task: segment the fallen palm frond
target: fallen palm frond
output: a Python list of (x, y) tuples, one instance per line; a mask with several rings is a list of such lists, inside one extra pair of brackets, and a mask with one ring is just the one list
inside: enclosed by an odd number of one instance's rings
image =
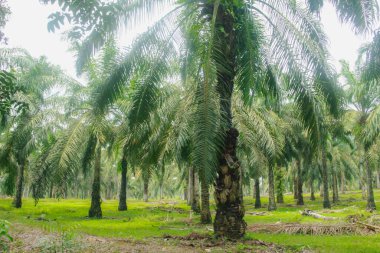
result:
[(326, 224), (294, 224), (296, 223), (288, 224), (283, 224), (279, 223), (273, 224), (257, 224), (248, 228), (249, 231), (254, 232), (282, 233), (291, 234), (319, 235), (344, 235), (353, 234), (364, 235), (376, 233), (380, 232), (380, 227), (360, 222), (350, 223)]
[(329, 220), (335, 220), (338, 218), (334, 217), (329, 217), (321, 215), (311, 210), (305, 209), (304, 211), (300, 211), (301, 215), (314, 217), (314, 218), (318, 219)]

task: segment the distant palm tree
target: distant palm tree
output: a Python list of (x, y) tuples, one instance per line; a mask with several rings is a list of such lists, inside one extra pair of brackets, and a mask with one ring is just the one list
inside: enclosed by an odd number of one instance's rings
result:
[[(362, 162), (366, 170), (367, 178), (367, 210), (376, 209), (373, 191), (373, 182), (372, 171), (369, 160), (368, 154), (371, 144), (375, 142), (377, 129), (379, 129), (380, 109), (380, 90), (377, 82), (363, 81), (361, 79), (361, 72), (356, 72), (351, 71), (348, 63), (341, 60), (342, 67), (342, 71), (341, 73), (344, 78), (348, 87), (347, 91), (350, 105), (351, 103), (357, 112), (357, 116), (355, 120), (354, 133), (358, 143), (359, 148), (363, 150)], [(360, 71), (360, 65), (358, 70)]]
[(13, 68), (15, 72), (16, 84), (19, 88), (19, 92), (13, 94), (15, 100), (21, 107), (19, 113), (11, 112), (7, 124), (7, 130), (2, 138), (4, 139), (0, 150), (1, 167), (7, 171), (9, 176), (8, 184), (8, 188), (13, 189), (13, 186), (9, 185), (12, 181), (12, 175), (17, 175), (15, 186), (16, 191), (13, 205), (17, 208), (22, 207), (22, 199), (24, 180), (24, 170), (29, 167), (29, 158), (41, 141), (45, 139), (47, 134), (57, 121), (59, 114), (55, 113), (52, 108), (59, 103), (59, 98), (52, 99), (48, 93), (55, 87), (64, 87), (74, 82), (73, 80), (63, 74), (61, 70), (56, 66), (49, 64), (44, 57), (36, 59), (29, 55), (25, 50), (19, 49), (0, 49), (0, 64), (9, 68)]

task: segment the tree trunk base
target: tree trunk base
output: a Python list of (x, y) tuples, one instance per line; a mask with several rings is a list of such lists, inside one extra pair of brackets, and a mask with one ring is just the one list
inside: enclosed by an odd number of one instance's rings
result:
[(210, 224), (212, 223), (212, 219), (211, 214), (209, 210), (202, 210), (201, 213), (201, 224)]
[(247, 225), (243, 219), (244, 214), (243, 206), (235, 205), (229, 207), (228, 210), (217, 210), (214, 222), (214, 229), (216, 237), (226, 237), (230, 239), (238, 239), (244, 236), (246, 227)]
[(376, 209), (376, 205), (374, 201), (371, 201), (367, 203), (367, 208), (366, 206), (367, 211), (375, 211)]
[(102, 212), (100, 203), (92, 205), (89, 211), (89, 217), (92, 218), (96, 218), (101, 219), (102, 217)]
[(128, 208), (127, 207), (126, 203), (119, 203), (118, 210), (119, 211), (127, 211)]
[(247, 225), (243, 219), (245, 210), (243, 204), (243, 198), (241, 192), (240, 164), (236, 156), (236, 145), (239, 132), (234, 128), (230, 128), (227, 133), (224, 152), (220, 160), (220, 165), (218, 169), (218, 177), (216, 181), (215, 190), (216, 215), (214, 222), (214, 232), (216, 237), (225, 237), (231, 239), (238, 239), (244, 236)]

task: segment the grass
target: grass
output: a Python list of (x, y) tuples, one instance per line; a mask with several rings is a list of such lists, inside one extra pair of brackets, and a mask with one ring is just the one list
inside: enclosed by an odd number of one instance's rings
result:
[[(192, 232), (209, 233), (212, 225), (205, 226), (199, 225), (199, 215), (190, 214), (190, 209), (184, 201), (178, 200), (162, 202), (154, 201), (147, 203), (135, 200), (128, 200), (128, 211), (122, 212), (117, 211), (117, 200), (107, 200), (102, 203), (103, 219), (88, 219), (87, 217), (90, 200), (66, 199), (62, 200), (48, 199), (42, 199), (36, 207), (32, 199), (23, 199), (23, 208), (17, 209), (11, 207), (11, 199), (0, 199), (0, 217), (15, 225), (19, 224), (34, 228), (38, 228), (50, 231), (63, 227), (74, 228), (76, 232), (103, 237), (139, 239), (150, 237), (159, 237), (165, 234), (176, 235), (186, 235)], [(322, 236), (255, 233), (248, 232), (247, 237), (289, 246), (297, 250), (310, 249), (320, 252), (380, 252), (380, 235), (361, 236), (357, 235)], [(312, 202), (305, 194), (305, 207), (299, 207), (295, 205), (291, 195), (285, 195), (285, 204), (278, 205), (278, 210), (261, 216), (252, 215), (248, 213), (266, 211), (265, 207), (257, 210), (253, 208), (253, 198), (245, 198), (246, 215), (245, 219), (249, 227), (259, 223), (313, 223), (336, 222), (340, 221), (323, 221), (299, 215), (299, 210), (306, 208), (322, 212), (322, 198)], [(366, 201), (362, 200), (360, 192), (353, 192), (340, 196), (341, 200), (338, 205), (333, 205), (331, 213), (323, 213), (323, 215), (337, 217), (343, 219), (349, 215), (360, 214), (367, 216), (372, 215), (365, 211)], [(380, 192), (378, 189), (375, 193), (375, 199), (380, 199)], [(263, 205), (267, 206), (267, 199), (263, 196), (262, 201)]]

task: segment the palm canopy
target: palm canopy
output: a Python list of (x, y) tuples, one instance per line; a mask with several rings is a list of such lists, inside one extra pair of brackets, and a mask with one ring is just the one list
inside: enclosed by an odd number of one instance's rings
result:
[(366, 75), (362, 71), (360, 64), (355, 72), (351, 70), (347, 62), (341, 60), (342, 68), (341, 75), (343, 76), (347, 86), (346, 93), (350, 104), (355, 107), (356, 111), (358, 112), (355, 117), (356, 121), (354, 124), (354, 133), (363, 145), (367, 148), (375, 142), (379, 133), (380, 105), (380, 91), (376, 81), (378, 80), (368, 81), (363, 80), (363, 75)]
[[(147, 64), (154, 67), (145, 72), (141, 84), (149, 88), (157, 86), (169, 73), (167, 65), (176, 60), (182, 62), (183, 74), (195, 71), (201, 81), (216, 81), (217, 77), (216, 68), (226, 70), (225, 56), (221, 47), (218, 43), (219, 30), (217, 20), (212, 21), (213, 7), (234, 12), (235, 17), (234, 24), (236, 43), (234, 64), (235, 84), (241, 90), (246, 102), (256, 93), (279, 95), (280, 72), (287, 73), (290, 78), (288, 90), (299, 104), (308, 127), (317, 131), (320, 98), (324, 97), (335, 112), (337, 107), (332, 68), (328, 63), (328, 56), (326, 48), (326, 39), (317, 20), (299, 3), (290, 1), (220, 1), (123, 1), (92, 4), (73, 1), (71, 5), (63, 2), (62, 6), (67, 15), (77, 13), (74, 25), (87, 24), (89, 33), (81, 33), (82, 43), (79, 51), (78, 66), (83, 67), (92, 54), (102, 46), (107, 38), (114, 36), (120, 26), (134, 22), (141, 22), (141, 18), (152, 9), (172, 4), (173, 8), (160, 19), (134, 42), (124, 60), (101, 89), (97, 100), (100, 107), (104, 107), (115, 100), (121, 91), (120, 87), (125, 84), (129, 84), (134, 73), (142, 69), (146, 69)], [(87, 9), (100, 11), (95, 20), (85, 16)], [(57, 20), (52, 16), (52, 25)], [(102, 7), (110, 11), (101, 11)], [(199, 64), (204, 64), (201, 69)]]

